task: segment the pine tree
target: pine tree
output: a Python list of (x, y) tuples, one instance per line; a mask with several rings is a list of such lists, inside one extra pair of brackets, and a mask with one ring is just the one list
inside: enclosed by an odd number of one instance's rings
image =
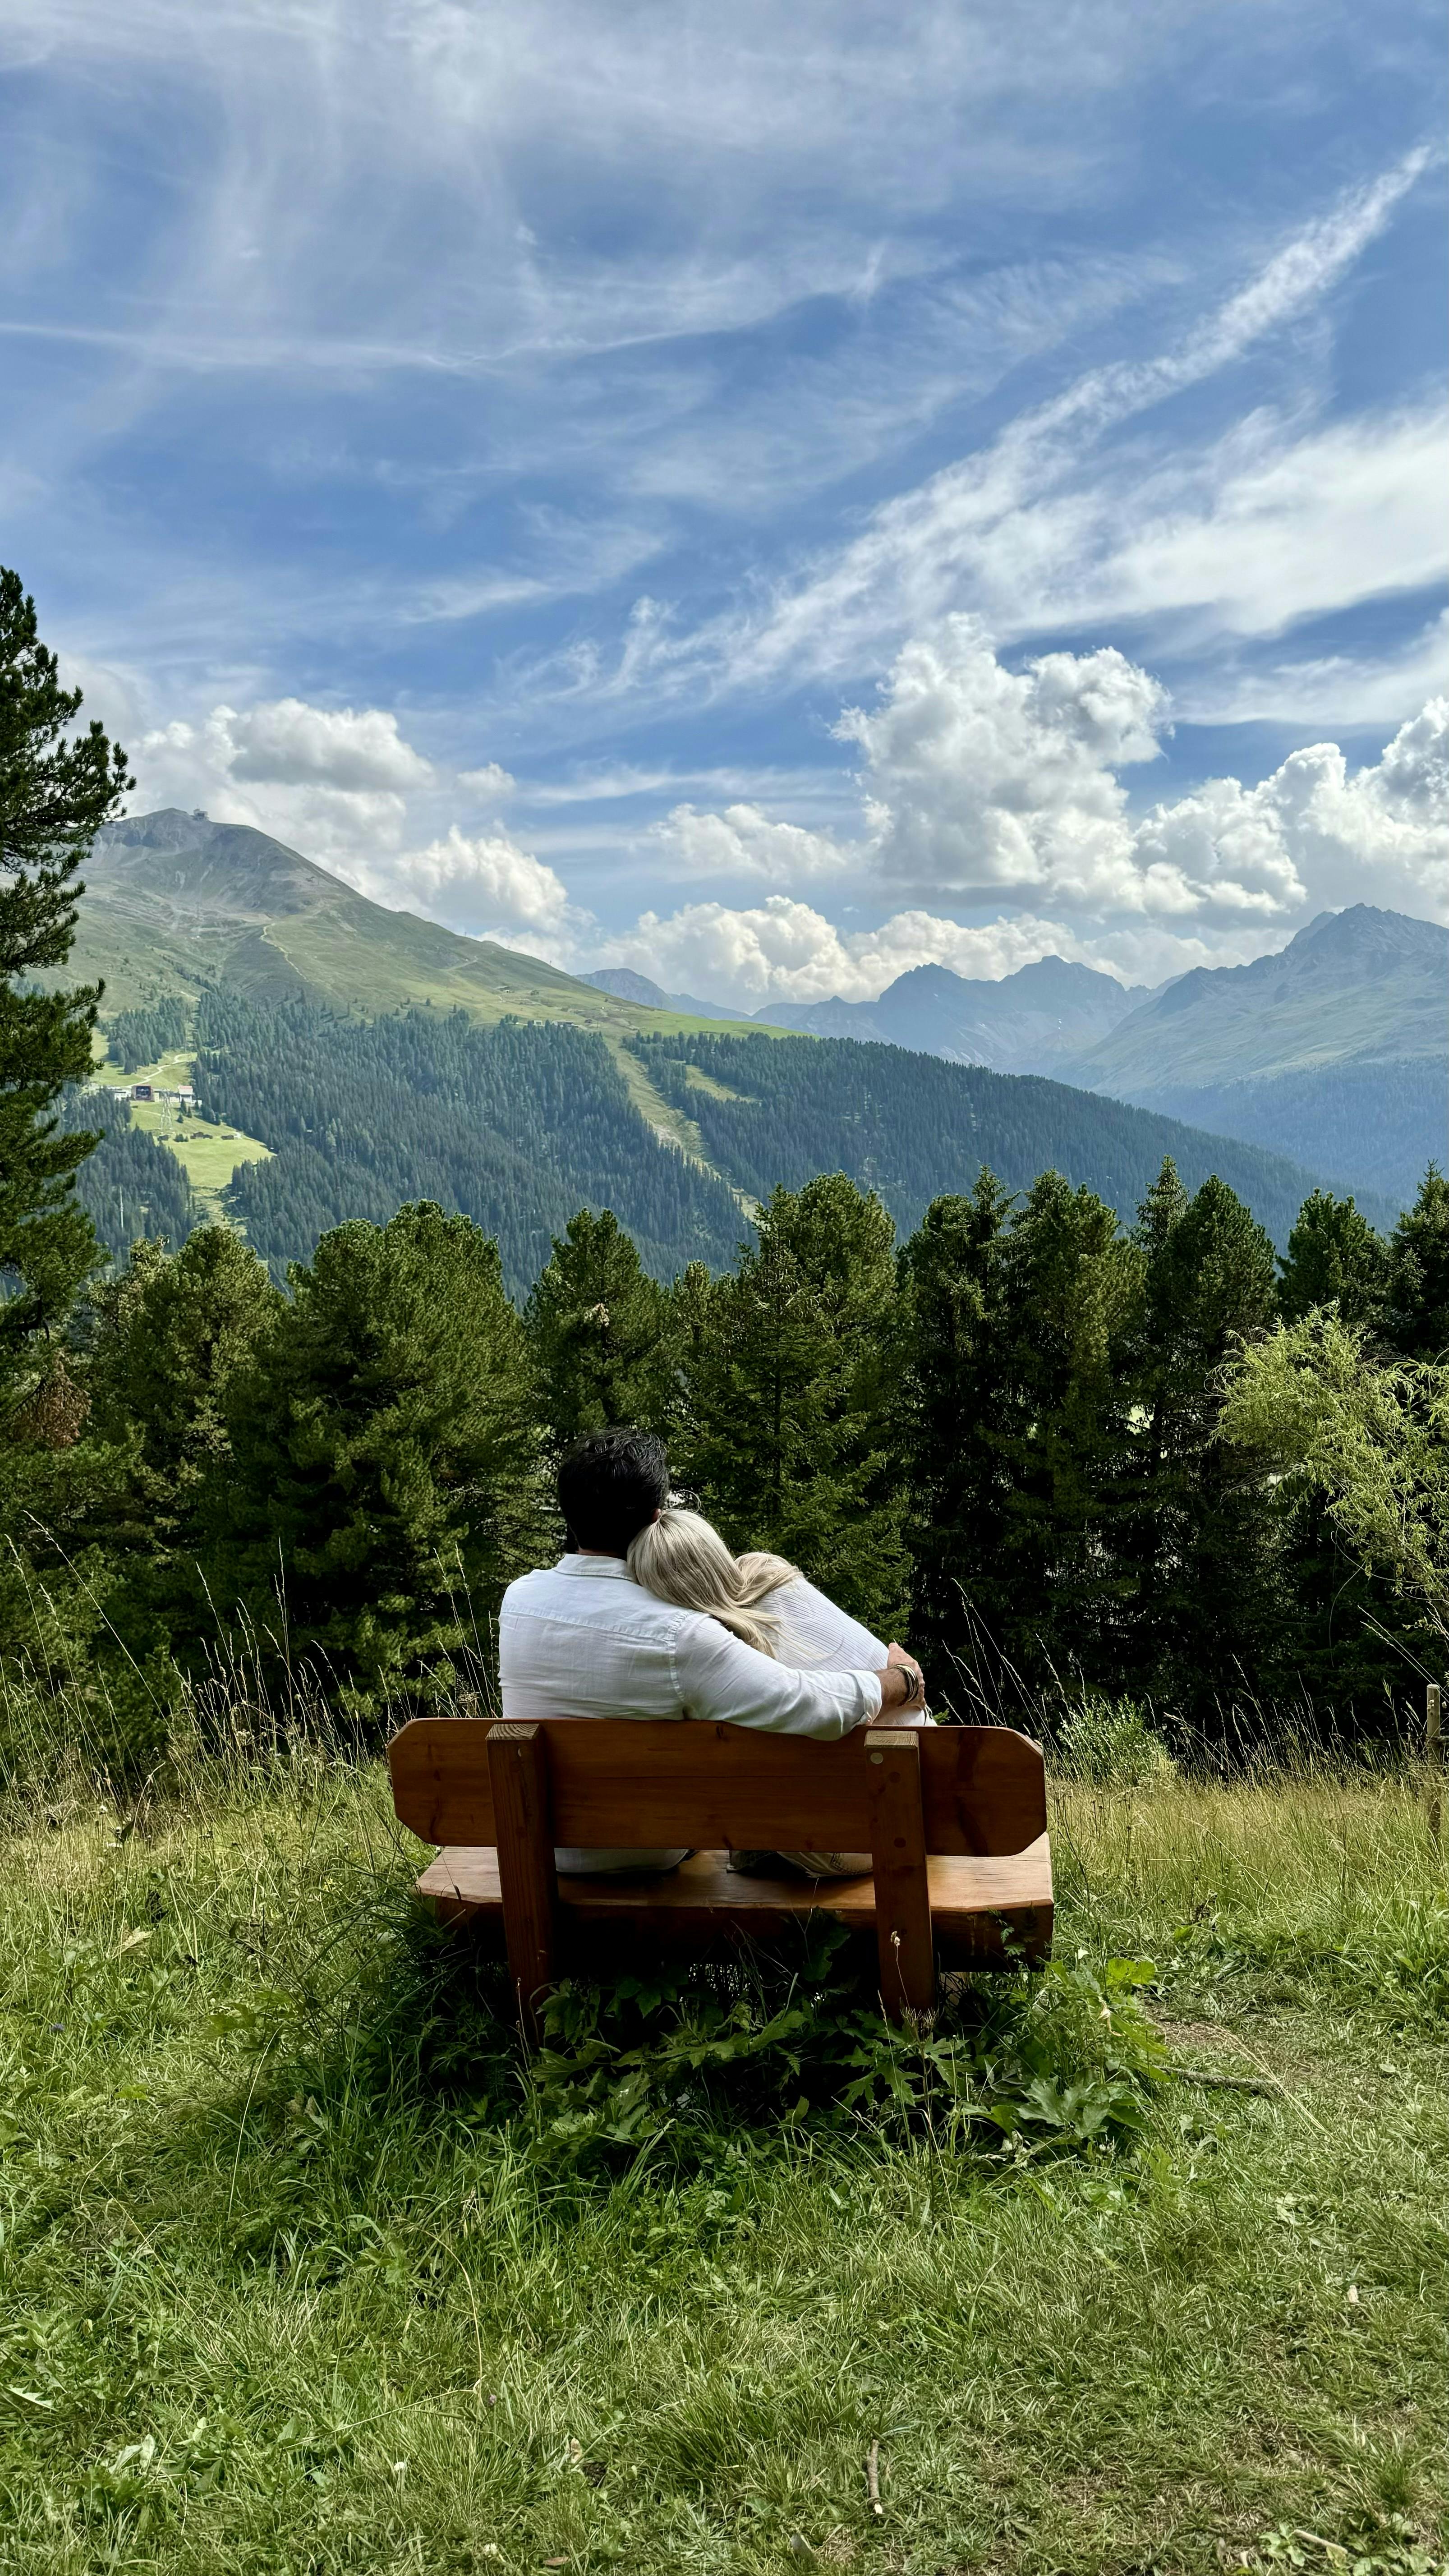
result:
[(1207, 1724), (1245, 1676), (1265, 1683), (1280, 1674), (1289, 1641), (1280, 1516), (1257, 1463), (1240, 1457), (1216, 1438), (1223, 1369), (1240, 1343), (1266, 1331), (1276, 1314), (1275, 1258), (1271, 1240), (1225, 1183), (1212, 1177), (1187, 1201), (1169, 1161), (1140, 1211), (1137, 1239), (1146, 1257), (1141, 1325), (1129, 1381), (1137, 1425), (1134, 1491), (1120, 1530), (1124, 1603), (1123, 1644), (1131, 1675)]
[(1295, 1322), (1314, 1308), (1336, 1302), (1343, 1321), (1377, 1323), (1383, 1311), (1389, 1260), (1387, 1245), (1358, 1210), (1353, 1198), (1337, 1199), (1329, 1192), (1317, 1189), (1305, 1200), (1290, 1234), (1279, 1287), (1280, 1310), (1286, 1322)]
[(62, 1131), (55, 1112), (65, 1085), (87, 1076), (100, 987), (44, 993), (33, 978), (64, 965), (72, 947), (80, 887), (74, 874), (95, 834), (130, 786), (124, 754), (95, 722), (79, 737), (69, 731), (82, 704), (81, 691), (62, 689), (55, 657), (39, 640), (34, 606), (14, 572), (0, 568), (0, 1284), (0, 1407), (14, 1401), (45, 1362), (44, 1343), (63, 1321), (98, 1256), (91, 1224), (74, 1199), (74, 1175), (95, 1141), (87, 1132)]
[(1008, 1485), (994, 1605), (995, 1621), (1019, 1670), (1029, 1675), (1076, 1670), (1095, 1681), (1114, 1669), (1120, 1652), (1120, 1586), (1115, 1562), (1120, 1522), (1127, 1505), (1131, 1414), (1127, 1359), (1140, 1309), (1144, 1268), (1141, 1251), (1120, 1232), (1115, 1212), (1094, 1193), (1050, 1172), (1041, 1176), (1013, 1216), (1005, 1247), (1003, 1368), (1009, 1411), (1000, 1450)]
[(537, 1382), (539, 1413), (555, 1446), (561, 1447), (582, 1432), (617, 1425), (634, 1425), (667, 1434), (669, 1407), (666, 1291), (643, 1271), (635, 1246), (609, 1209), (596, 1215), (585, 1208), (571, 1219), (529, 1296), (525, 1318)]
[(193, 1232), (180, 1252), (170, 1256), (157, 1239), (135, 1243), (126, 1269), (110, 1278), (93, 1295), (85, 1381), (97, 1434), (131, 1453), (129, 1489), (137, 1552), (157, 1569), (174, 1559), (170, 1582), (149, 1588), (156, 1600), (167, 1598), (179, 1579), (187, 1599), (195, 1593), (186, 1569), (201, 1539), (196, 1517), (205, 1481), (230, 1458), (224, 1407), (233, 1377), (251, 1361), (279, 1320), (285, 1303), (255, 1252), (227, 1228), (212, 1225)]
[(252, 1364), (232, 1378), (223, 1407), (232, 1456), (207, 1480), (211, 1523), (206, 1561), (211, 1595), (234, 1641), (250, 1632), (273, 1675), (305, 1666), (335, 1682), (342, 1705), (361, 1713), (376, 1711), (398, 1689), (445, 1690), (451, 1658), (485, 1629), (503, 1585), (529, 1558), (537, 1514), (536, 1449), (525, 1333), (503, 1289), (497, 1248), (470, 1221), (423, 1202), (406, 1206), (383, 1228), (356, 1220), (323, 1237), (311, 1266), (292, 1270), (292, 1299), (279, 1311)]
[(1404, 1356), (1439, 1360), (1449, 1354), (1449, 1181), (1431, 1162), (1413, 1208), (1402, 1215), (1390, 1240), (1385, 1330), (1392, 1347)]
[(681, 1443), (679, 1465), (733, 1546), (776, 1550), (822, 1584), (845, 1608), (886, 1635), (901, 1621), (908, 1571), (901, 1531), (905, 1504), (892, 1459), (891, 1427), (898, 1370), (898, 1322), (893, 1226), (879, 1201), (838, 1174), (817, 1178), (795, 1194), (778, 1188), (758, 1214), (758, 1246), (744, 1249), (736, 1274), (719, 1282), (708, 1300), (708, 1329), (679, 1360), (692, 1436)]
[(1000, 1605), (985, 1598), (997, 1562), (1011, 1484), (1006, 1463), (1007, 1398), (1002, 1364), (1007, 1338), (1005, 1236), (1011, 1195), (983, 1168), (972, 1195), (936, 1199), (901, 1254), (906, 1359), (899, 1412), (901, 1471), (909, 1492), (908, 1538), (913, 1561), (911, 1631), (939, 1689), (947, 1687), (947, 1659), (969, 1653), (978, 1621), (990, 1621)]

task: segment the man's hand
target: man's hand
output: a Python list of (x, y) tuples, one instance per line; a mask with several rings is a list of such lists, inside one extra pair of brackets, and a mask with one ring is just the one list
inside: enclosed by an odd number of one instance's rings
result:
[(887, 1665), (881, 1675), (881, 1715), (903, 1708), (925, 1709), (925, 1685), (922, 1670), (917, 1660), (893, 1640), (889, 1645)]

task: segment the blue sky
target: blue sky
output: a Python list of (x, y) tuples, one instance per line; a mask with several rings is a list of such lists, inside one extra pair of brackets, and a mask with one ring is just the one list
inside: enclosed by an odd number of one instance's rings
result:
[(45, 630), (134, 755), (141, 807), (169, 801), (264, 825), (381, 898), (576, 965), (631, 962), (676, 988), (739, 1002), (868, 994), (926, 957), (991, 976), (1055, 950), (1141, 981), (1279, 946), (1319, 909), (1362, 899), (1449, 919), (1443, 69), (1438, 7), (1269, 0), (1013, 0), (1013, 7), (545, 0), (7, 0), (0, 26), (0, 551), (35, 591)]

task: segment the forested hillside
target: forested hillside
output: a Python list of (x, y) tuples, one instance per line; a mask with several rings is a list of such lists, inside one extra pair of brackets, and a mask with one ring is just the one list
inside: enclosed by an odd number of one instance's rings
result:
[(197, 1083), (204, 1108), (273, 1147), (273, 1159), (242, 1168), (226, 1193), (229, 1209), (279, 1277), (290, 1259), (309, 1259), (320, 1234), (352, 1217), (386, 1222), (405, 1201), (427, 1198), (468, 1215), (498, 1241), (508, 1287), (522, 1296), (547, 1258), (550, 1240), (582, 1204), (612, 1207), (636, 1239), (648, 1268), (667, 1276), (694, 1258), (721, 1268), (731, 1257), (746, 1223), (728, 1187), (653, 1132), (632, 1102), (604, 1040), (567, 1025), (513, 1022), (482, 1029), (462, 1012), (417, 1011), (375, 1020), (340, 1018), (303, 1001), (266, 1012), (225, 994), (207, 993), (199, 1005)]
[[(876, 1190), (900, 1228), (911, 1230), (937, 1194), (970, 1189), (984, 1163), (1012, 1190), (1024, 1189), (1049, 1168), (1095, 1190), (1125, 1219), (1141, 1201), (1164, 1157), (1170, 1155), (1191, 1187), (1217, 1173), (1238, 1193), (1277, 1243), (1285, 1243), (1312, 1176), (1278, 1156), (1041, 1078), (1005, 1076), (887, 1047), (843, 1040), (700, 1034), (683, 1039), (642, 1037), (629, 1042), (657, 1089), (695, 1122), (709, 1158), (730, 1181), (760, 1198), (778, 1183), (794, 1188), (820, 1169), (843, 1169), (862, 1186)], [(1384, 1201), (1364, 1199), (1380, 1222), (1397, 1212)]]
[(298, 999), (268, 1009), (210, 990), (197, 1005), (197, 1087), (204, 1111), (272, 1147), (272, 1158), (238, 1170), (225, 1202), (279, 1279), (330, 1228), (358, 1215), (383, 1223), (406, 1201), (426, 1197), (471, 1216), (498, 1241), (508, 1287), (521, 1296), (546, 1260), (549, 1242), (579, 1206), (611, 1207), (636, 1241), (647, 1269), (666, 1279), (697, 1258), (718, 1271), (751, 1229), (742, 1204), (835, 1168), (878, 1194), (904, 1231), (943, 1190), (971, 1188), (984, 1163), (1014, 1190), (1054, 1167), (1129, 1217), (1169, 1152), (1193, 1186), (1217, 1171), (1282, 1243), (1312, 1178), (1279, 1159), (1044, 1080), (1006, 1077), (881, 1047), (837, 1041), (680, 1033), (630, 1046), (665, 1115), (698, 1144), (699, 1160), (659, 1133), (629, 1094), (615, 1055), (600, 1036), (558, 1024), (507, 1022), (483, 1029), (461, 1012), (418, 1011), (376, 1019), (345, 1017)]
[(1163, 1114), (1260, 1146), (1271, 1153), (1290, 1153), (1331, 1182), (1367, 1198), (1387, 1196), (1402, 1202), (1411, 1196), (1428, 1158), (1443, 1160), (1449, 1151), (1449, 1053), (1386, 1061), (1350, 1061), (1210, 1087), (1162, 1083), (1151, 1095), (1153, 1106)]
[(183, 1243), (198, 1219), (198, 1211), (184, 1171), (173, 1156), (135, 1123), (128, 1103), (109, 1090), (97, 1086), (71, 1090), (65, 1097), (62, 1120), (67, 1131), (99, 1133), (101, 1142), (80, 1166), (77, 1178), (77, 1197), (92, 1221), (101, 1244), (117, 1259), (123, 1259), (134, 1239), (162, 1235), (173, 1248)]

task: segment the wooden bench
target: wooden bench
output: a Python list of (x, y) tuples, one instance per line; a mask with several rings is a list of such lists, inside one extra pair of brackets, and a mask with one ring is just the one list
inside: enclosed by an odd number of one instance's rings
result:
[[(1008, 1728), (867, 1726), (832, 1744), (708, 1722), (554, 1718), (528, 1723), (424, 1717), (405, 1725), (388, 1749), (396, 1812), (420, 1839), (444, 1847), (417, 1883), (420, 1896), (444, 1919), (501, 1925), (521, 2016), (534, 2029), (539, 1995), (570, 1967), (597, 1960), (610, 1931), (702, 1948), (721, 1935), (769, 1937), (813, 1909), (875, 1934), (882, 2002), (893, 2019), (934, 2002), (937, 1963), (978, 1966), (1044, 1959), (1051, 1946), (1053, 1905), (1042, 1752)], [(748, 1877), (728, 1870), (730, 1850), (870, 1850), (872, 1874), (849, 1880)], [(554, 1846), (693, 1848), (679, 1869), (646, 1877), (558, 1876)]]

